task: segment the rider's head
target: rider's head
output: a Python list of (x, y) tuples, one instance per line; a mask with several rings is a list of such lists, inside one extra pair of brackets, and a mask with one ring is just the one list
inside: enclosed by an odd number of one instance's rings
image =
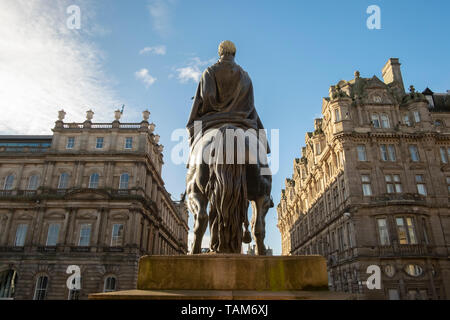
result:
[(235, 57), (236, 52), (236, 48), (233, 42), (232, 42), (228, 40), (221, 42), (218, 49), (218, 53), (220, 57), (228, 55)]

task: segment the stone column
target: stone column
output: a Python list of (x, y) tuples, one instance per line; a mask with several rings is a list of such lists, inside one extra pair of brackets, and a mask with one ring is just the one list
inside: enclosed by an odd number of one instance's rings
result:
[(93, 235), (92, 237), (93, 241), (92, 242), (92, 246), (100, 246), (103, 244), (100, 237), (101, 233), (101, 229), (100, 228), (103, 222), (103, 218), (105, 213), (105, 208), (100, 208), (97, 213), (97, 217)]
[(5, 217), (6, 219), (3, 224), (5, 227), (2, 232), (3, 232), (1, 239), (1, 245), (4, 246), (8, 246), (8, 238), (10, 231), (12, 223), (13, 218), (14, 210), (11, 209), (6, 215)]
[(75, 188), (80, 188), (82, 187), (82, 183), (84, 168), (84, 162), (82, 161), (76, 161), (77, 169), (76, 168), (76, 173), (74, 185)]
[(30, 237), (27, 238), (27, 241), (28, 245), (41, 245), (40, 241), (40, 237), (44, 230), (43, 229), (43, 221), (45, 210), (45, 208), (39, 207), (37, 207), (35, 212), (35, 216), (33, 220), (31, 227), (30, 225), (31, 232)]
[(22, 190), (26, 189), (27, 188), (26, 184), (25, 187), (22, 189), (21, 188), (21, 182), (23, 174), (24, 164), (21, 164), (20, 167), (17, 177), (17, 181), (15, 189), (18, 190)]
[(55, 162), (53, 161), (49, 161), (47, 165), (47, 170), (46, 170), (43, 182), (43, 186), (51, 188), (51, 186), (53, 174)]
[(62, 232), (61, 237), (60, 235), (61, 243), (59, 244), (66, 245), (66, 237), (67, 235), (70, 218), (70, 215), (71, 209), (66, 209), (65, 216), (61, 232)]

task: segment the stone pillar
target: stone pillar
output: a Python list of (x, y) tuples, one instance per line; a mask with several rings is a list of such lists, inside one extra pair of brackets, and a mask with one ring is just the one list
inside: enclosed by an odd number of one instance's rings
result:
[(84, 170), (84, 162), (80, 161), (76, 161), (77, 169), (76, 168), (76, 173), (74, 185), (75, 188), (80, 188), (82, 187), (82, 183)]
[(68, 231), (69, 223), (71, 215), (70, 216), (71, 209), (67, 209), (65, 213), (65, 216), (61, 232), (62, 232), (61, 237), (60, 235), (61, 243), (62, 245), (66, 245), (66, 239)]
[(51, 188), (51, 186), (53, 174), (55, 162), (54, 161), (50, 161), (47, 165), (47, 169), (44, 177), (43, 184), (41, 185)]
[(95, 226), (94, 228), (94, 232), (92, 236), (92, 246), (98, 246), (96, 247), (102, 246), (103, 243), (101, 238), (100, 237), (101, 234), (103, 237), (105, 236), (104, 234), (102, 235), (101, 232), (101, 227), (105, 213), (105, 208), (100, 208), (97, 213), (97, 217)]
[(15, 189), (18, 190), (24, 190), (28, 187), (27, 186), (26, 184), (23, 189), (21, 189), (21, 185), (24, 167), (24, 164), (21, 164), (20, 167), (17, 177), (17, 181)]
[(14, 210), (9, 210), (9, 211), (4, 218), (6, 218), (6, 222), (5, 220), (4, 223), (2, 223), (5, 227), (2, 232), (1, 243), (2, 246), (8, 246), (8, 238), (10, 231), (12, 223), (13, 218)]
[(29, 238), (28, 236), (26, 242), (27, 240), (28, 245), (41, 245), (41, 243), (39, 243), (41, 234), (43, 233), (43, 221), (45, 210), (45, 208), (39, 207), (37, 207), (35, 212), (35, 216), (33, 220), (31, 227), (30, 225), (31, 233)]
[(106, 164), (105, 175), (105, 187), (109, 187), (113, 189), (118, 189), (118, 186), (113, 186), (114, 179), (113, 181), (114, 176), (115, 162), (111, 161), (108, 161)]

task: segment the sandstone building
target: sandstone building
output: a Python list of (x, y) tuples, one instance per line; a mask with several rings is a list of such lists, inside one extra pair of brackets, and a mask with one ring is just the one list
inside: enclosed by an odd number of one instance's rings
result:
[[(163, 160), (163, 146), (159, 144), (159, 136), (154, 134), (155, 125), (148, 122), (149, 112), (144, 110), (142, 123), (120, 123), (121, 111), (114, 112), (116, 120), (111, 123), (92, 123), (93, 111), (87, 111), (87, 120), (83, 123), (64, 123), (65, 111), (60, 111), (51, 136), (0, 136), (0, 298), (31, 299), (86, 299), (89, 293), (108, 291), (135, 289), (139, 258), (146, 254), (179, 255), (187, 253), (188, 224), (188, 213), (183, 201), (174, 202), (165, 188), (161, 175)], [(81, 290), (69, 290), (66, 282), (69, 276), (66, 272), (69, 265), (79, 266), (81, 273)]]
[[(278, 208), (278, 227), (282, 234), (282, 254), (321, 254), (328, 260), (329, 284), (332, 290), (359, 293), (369, 298), (396, 299), (450, 299), (450, 93), (435, 94), (428, 88), (422, 93), (416, 92), (413, 86), (405, 93), (399, 59), (389, 59), (382, 71), (384, 82), (376, 77), (362, 78), (357, 71), (353, 80), (340, 82), (329, 89), (329, 97), (323, 98), (322, 105), (323, 118), (315, 120), (313, 132), (306, 133), (302, 157), (294, 160), (292, 177), (286, 180)], [(378, 265), (381, 271), (381, 289), (369, 290), (365, 282), (369, 275), (366, 268), (370, 265)]]

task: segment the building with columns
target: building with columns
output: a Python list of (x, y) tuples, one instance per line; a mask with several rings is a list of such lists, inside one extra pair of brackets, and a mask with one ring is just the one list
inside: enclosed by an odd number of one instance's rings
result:
[[(434, 93), (428, 88), (420, 94), (411, 86), (408, 93), (405, 92), (399, 60), (390, 58), (382, 70), (383, 82), (378, 77), (362, 78), (357, 71), (353, 80), (343, 80), (329, 89), (329, 96), (322, 99), (322, 118), (314, 120), (314, 132), (307, 132), (301, 158), (293, 160), (293, 176), (286, 180), (278, 208), (278, 225), (282, 239), (282, 254), (289, 255), (318, 254), (327, 258), (330, 289), (361, 294), (367, 298), (396, 299), (450, 299), (450, 93)], [(366, 269), (372, 265), (379, 266), (381, 273), (381, 289), (369, 289), (365, 282), (370, 275)]]
[[(154, 134), (155, 124), (147, 122), (151, 112), (143, 111), (143, 120), (139, 123), (120, 123), (121, 111), (115, 111), (115, 120), (111, 123), (92, 123), (94, 113), (89, 109), (85, 123), (64, 123), (65, 111), (60, 111), (51, 136), (0, 136), (0, 298), (29, 299), (86, 299), (89, 293), (134, 289), (136, 285), (139, 258), (144, 255), (181, 255), (187, 253), (188, 228), (188, 212), (183, 200), (175, 202), (165, 188), (161, 173), (163, 162), (163, 146), (159, 144), (159, 136)], [(70, 274), (65, 272), (71, 264), (79, 267), (81, 278), (81, 290), (71, 284), (71, 291), (66, 283)]]

